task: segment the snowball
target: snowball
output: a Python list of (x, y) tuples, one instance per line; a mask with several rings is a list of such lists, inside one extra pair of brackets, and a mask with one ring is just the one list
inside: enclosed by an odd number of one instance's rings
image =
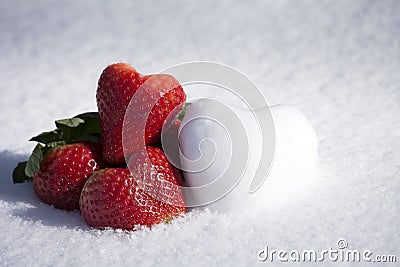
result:
[[(278, 105), (270, 108), (274, 119), (274, 125), (267, 125), (268, 129), (259, 129), (253, 113), (248, 109), (237, 106), (231, 106), (232, 110), (218, 109), (219, 105), (203, 99), (189, 106), (185, 117), (181, 125), (179, 141), (182, 152), (181, 158), (183, 167), (190, 170), (184, 173), (187, 184), (192, 187), (207, 185), (218, 180), (221, 175), (230, 168), (234, 168), (238, 165), (229, 166), (229, 161), (232, 157), (232, 153), (240, 153), (243, 161), (247, 161), (247, 167), (240, 181), (240, 169), (238, 169), (236, 177), (232, 176), (231, 179), (237, 179), (239, 183), (232, 191), (228, 192), (231, 187), (230, 182), (215, 184), (208, 190), (213, 192), (218, 191), (222, 197), (209, 205), (210, 209), (222, 212), (233, 212), (245, 209), (255, 209), (262, 208), (271, 203), (279, 206), (279, 202), (296, 199), (293, 196), (300, 196), (308, 191), (308, 186), (313, 184), (313, 172), (315, 168), (318, 156), (317, 149), (317, 138), (313, 128), (305, 116), (296, 108), (286, 105)], [(261, 154), (263, 148), (261, 135), (262, 131), (275, 131), (275, 157), (269, 174), (260, 189), (250, 195), (249, 187), (259, 164), (270, 164), (260, 162)], [(229, 135), (234, 135), (236, 131), (240, 131), (241, 127), (237, 124), (233, 125), (235, 115), (239, 117), (248, 137), (238, 146), (233, 145)], [(209, 197), (208, 192), (187, 191), (187, 197), (196, 199), (201, 203), (206, 203)], [(208, 166), (200, 171), (191, 172), (192, 162), (187, 162), (191, 160), (203, 160), (202, 165)], [(209, 118), (223, 117), (227, 124), (222, 126)], [(203, 144), (212, 141), (212, 146)], [(245, 142), (248, 142), (248, 150), (246, 149)], [(260, 108), (254, 112), (261, 112)], [(209, 159), (214, 159), (211, 163)]]

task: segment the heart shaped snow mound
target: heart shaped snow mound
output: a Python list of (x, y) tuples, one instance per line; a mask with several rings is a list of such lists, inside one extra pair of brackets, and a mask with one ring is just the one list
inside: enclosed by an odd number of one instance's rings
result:
[[(318, 144), (316, 134), (311, 124), (301, 111), (289, 105), (278, 105), (270, 107), (274, 122), (268, 129), (260, 129), (252, 112), (248, 109), (237, 106), (230, 106), (231, 110), (225, 110), (213, 105), (209, 101), (201, 99), (188, 106), (180, 128), (179, 140), (181, 151), (181, 166), (186, 170), (184, 174), (187, 185), (195, 189), (186, 191), (186, 198), (198, 203), (208, 204), (211, 209), (222, 212), (233, 212), (245, 209), (262, 209), (268, 206), (278, 206), (287, 201), (292, 201), (312, 191), (310, 188), (315, 182), (318, 157)], [(261, 134), (265, 131), (275, 131), (275, 154), (269, 174), (260, 188), (255, 193), (249, 194), (249, 187), (259, 164), (270, 164), (260, 162), (263, 147)], [(241, 140), (241, 144), (234, 144), (236, 136), (244, 128), (246, 140)], [(237, 160), (239, 156), (246, 164), (230, 164), (232, 159)], [(219, 194), (220, 198), (212, 203), (208, 203), (212, 194), (212, 198)], [(218, 122), (218, 118), (224, 118), (224, 124)], [(227, 179), (223, 174), (230, 171), (230, 175)], [(198, 190), (196, 188), (207, 187), (207, 190)], [(262, 111), (255, 109), (255, 113)]]

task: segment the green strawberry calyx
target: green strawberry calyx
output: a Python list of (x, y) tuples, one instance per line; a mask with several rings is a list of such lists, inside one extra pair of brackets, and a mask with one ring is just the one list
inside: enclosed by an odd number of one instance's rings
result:
[(32, 181), (33, 177), (39, 170), (41, 160), (43, 159), (47, 152), (56, 147), (85, 141), (100, 142), (101, 134), (99, 117), (98, 112), (87, 112), (68, 119), (63, 119), (55, 121), (56, 129), (48, 132), (44, 132), (28, 140), (38, 142), (28, 160), (23, 162), (18, 163), (13, 172), (13, 183), (21, 183), (27, 181)]

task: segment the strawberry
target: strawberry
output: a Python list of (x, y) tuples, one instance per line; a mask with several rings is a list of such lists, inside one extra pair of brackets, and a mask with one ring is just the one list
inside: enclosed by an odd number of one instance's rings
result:
[(185, 212), (184, 197), (182, 190), (178, 187), (181, 183), (181, 177), (179, 173), (167, 160), (163, 152), (157, 148), (146, 146), (146, 152), (151, 162), (147, 165), (145, 157), (140, 152), (132, 156), (129, 161), (130, 170), (123, 168), (111, 168), (98, 170), (88, 179), (82, 191), (80, 201), (80, 208), (83, 216), (88, 225), (99, 228), (110, 227), (131, 230), (140, 225), (149, 227), (155, 224), (167, 221), (176, 216)]
[(187, 108), (191, 103), (185, 103), (180, 110), (176, 110), (168, 115), (164, 123), (162, 130), (162, 135), (160, 141), (154, 146), (158, 147), (166, 153), (168, 153), (169, 159), (179, 159), (179, 146), (178, 142), (179, 136), (179, 129)]
[(101, 161), (101, 152), (98, 144), (91, 142), (84, 142), (55, 147), (47, 152), (40, 164), (39, 171), (33, 176), (33, 184), (34, 190), (38, 197), (48, 204), (52, 204), (57, 208), (68, 210), (79, 209), (79, 200), (81, 191), (87, 179), (95, 170), (99, 169), (99, 164)]
[[(125, 163), (124, 151), (122, 141), (122, 136), (125, 135), (129, 137), (126, 152), (130, 154), (147, 144), (153, 144), (159, 141), (162, 126), (166, 118), (171, 111), (186, 100), (186, 96), (178, 81), (174, 77), (164, 74), (147, 75), (147, 76), (139, 74), (132, 66), (124, 63), (118, 63), (109, 66), (103, 71), (100, 77), (96, 96), (100, 119), (103, 142), (102, 150), (104, 160), (108, 163), (114, 165), (121, 165)], [(137, 112), (137, 116), (146, 116), (145, 129), (138, 129), (136, 120), (132, 118), (128, 127), (124, 127), (128, 132), (123, 133), (123, 127), (124, 117), (128, 106), (134, 95), (138, 90), (138, 94), (135, 98), (134, 108)], [(149, 114), (142, 114), (139, 112), (144, 110), (154, 103)]]
[(69, 210), (78, 209), (79, 205), (80, 192), (86, 180), (93, 172), (102, 166), (102, 159), (100, 139), (100, 126), (98, 114), (93, 112), (78, 115), (75, 117), (56, 121), (56, 129), (52, 131), (42, 133), (29, 140), (38, 142), (27, 162), (19, 162), (13, 173), (13, 179), (14, 183), (19, 183), (33, 180), (33, 184), (34, 190), (38, 197), (48, 204), (52, 204), (57, 208)]

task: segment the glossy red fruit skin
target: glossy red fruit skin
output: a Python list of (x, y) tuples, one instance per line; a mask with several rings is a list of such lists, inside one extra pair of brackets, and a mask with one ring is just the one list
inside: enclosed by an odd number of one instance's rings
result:
[[(96, 97), (99, 112), (103, 142), (103, 157), (106, 162), (112, 165), (120, 165), (125, 164), (125, 159), (123, 151), (122, 138), (123, 122), (126, 110), (133, 96), (141, 85), (142, 87), (140, 91), (142, 95), (142, 99), (136, 104), (139, 111), (145, 106), (152, 102), (153, 98), (162, 96), (151, 110), (146, 123), (145, 132), (145, 143), (142, 139), (143, 135), (142, 131), (135, 129), (130, 130), (134, 132), (129, 132), (130, 140), (128, 146), (129, 153), (133, 152), (145, 144), (152, 144), (159, 141), (163, 123), (170, 112), (177, 106), (186, 101), (186, 96), (178, 81), (170, 75), (162, 74), (149, 75), (145, 76), (138, 73), (130, 64), (118, 63), (109, 66), (103, 71), (99, 79)], [(144, 99), (146, 95), (147, 100)]]
[[(173, 197), (175, 202), (180, 204), (180, 206), (171, 205), (154, 198), (142, 190), (138, 185), (137, 181), (132, 175), (129, 169), (119, 168), (109, 168), (96, 171), (87, 181), (81, 193), (80, 206), (82, 214), (87, 224), (92, 227), (101, 228), (111, 227), (117, 229), (131, 230), (138, 226), (151, 226), (168, 220), (185, 212), (184, 199), (183, 191), (168, 191)], [(167, 162), (162, 151), (156, 148), (147, 147), (153, 167), (160, 173), (164, 175), (165, 181), (177, 185), (181, 185), (181, 178), (179, 172)]]
[(33, 178), (33, 185), (36, 195), (47, 204), (53, 205), (57, 208), (61, 209), (70, 210), (79, 209), (79, 200), (81, 191), (86, 181), (93, 172), (102, 166), (101, 144), (92, 142), (83, 142), (57, 147), (48, 152), (40, 163), (40, 168)]

